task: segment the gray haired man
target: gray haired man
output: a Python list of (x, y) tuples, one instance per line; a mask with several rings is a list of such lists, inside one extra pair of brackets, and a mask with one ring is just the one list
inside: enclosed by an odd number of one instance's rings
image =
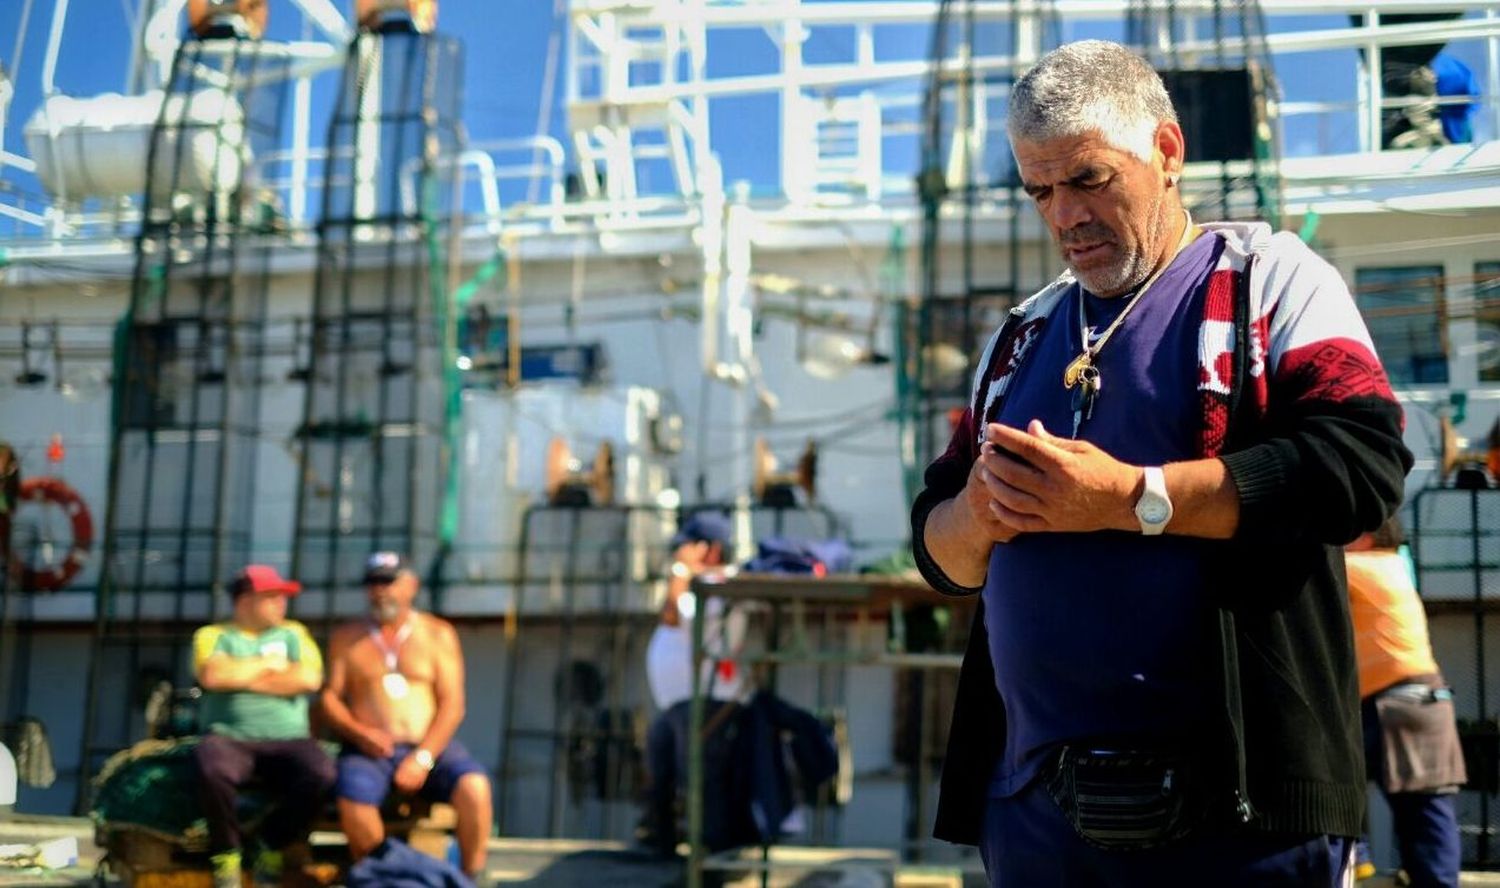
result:
[(1401, 442), (1401, 414), (1353, 301), (1336, 271), (1295, 238), (1259, 224), (1195, 224), (1179, 191), (1187, 144), (1160, 77), (1144, 60), (1118, 44), (1085, 40), (1048, 53), (1013, 88), (1007, 126), (1021, 179), (1069, 270), (1014, 311), (979, 358), (972, 399), (945, 454), (929, 467), (913, 512), (914, 553), (925, 578), (944, 593), (982, 596), (959, 684), (936, 832), (941, 838), (978, 845), (994, 885), (1335, 885), (1345, 878), (1364, 807), (1358, 696), (1340, 546), (1383, 521), (1397, 506), (1411, 458)]

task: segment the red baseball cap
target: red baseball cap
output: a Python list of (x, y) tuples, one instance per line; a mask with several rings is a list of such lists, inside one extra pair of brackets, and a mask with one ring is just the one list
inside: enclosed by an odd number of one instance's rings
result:
[(231, 594), (237, 596), (246, 592), (261, 594), (279, 592), (289, 597), (299, 594), (303, 586), (298, 582), (283, 578), (273, 566), (258, 564), (252, 564), (245, 567), (237, 574), (230, 587)]

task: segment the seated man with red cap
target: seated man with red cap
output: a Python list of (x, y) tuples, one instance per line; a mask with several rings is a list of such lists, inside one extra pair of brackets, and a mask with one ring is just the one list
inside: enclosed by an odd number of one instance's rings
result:
[(300, 592), (301, 584), (284, 579), (269, 565), (249, 565), (229, 585), (234, 607), (231, 619), (199, 628), (193, 639), (194, 669), (204, 694), (198, 715), (203, 737), (194, 751), (200, 799), (207, 822), (216, 888), (241, 885), (242, 841), (236, 810), (240, 790), (254, 778), (277, 793), (277, 810), (265, 819), (258, 838), (263, 846), (253, 865), (257, 882), (279, 883), (282, 848), (306, 835), (311, 821), (335, 780), (334, 762), (310, 736), (307, 695), (320, 689), (324, 666), (317, 646), (301, 623), (286, 619), (287, 598)]

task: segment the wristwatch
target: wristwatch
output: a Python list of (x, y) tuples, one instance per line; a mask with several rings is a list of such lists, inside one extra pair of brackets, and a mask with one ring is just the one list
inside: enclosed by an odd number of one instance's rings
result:
[(693, 571), (688, 565), (680, 561), (675, 561), (671, 564), (670, 571), (672, 576), (683, 579), (691, 579), (693, 576)]
[(1134, 508), (1134, 512), (1140, 524), (1142, 534), (1150, 536), (1163, 534), (1173, 515), (1173, 507), (1167, 491), (1163, 469), (1159, 467), (1144, 467), (1144, 489)]
[(418, 765), (420, 765), (424, 770), (431, 771), (435, 764), (435, 759), (433, 754), (428, 750), (424, 748), (417, 748), (411, 755)]

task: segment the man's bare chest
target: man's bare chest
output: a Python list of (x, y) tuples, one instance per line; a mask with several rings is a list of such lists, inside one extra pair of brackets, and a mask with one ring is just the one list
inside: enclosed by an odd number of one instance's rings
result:
[(435, 674), (435, 659), (424, 639), (416, 635), (399, 645), (391, 644), (389, 639), (377, 638), (372, 634), (358, 641), (350, 651), (350, 671), (354, 677), (364, 681), (379, 681), (383, 675), (394, 672), (399, 673), (414, 681), (431, 681)]

